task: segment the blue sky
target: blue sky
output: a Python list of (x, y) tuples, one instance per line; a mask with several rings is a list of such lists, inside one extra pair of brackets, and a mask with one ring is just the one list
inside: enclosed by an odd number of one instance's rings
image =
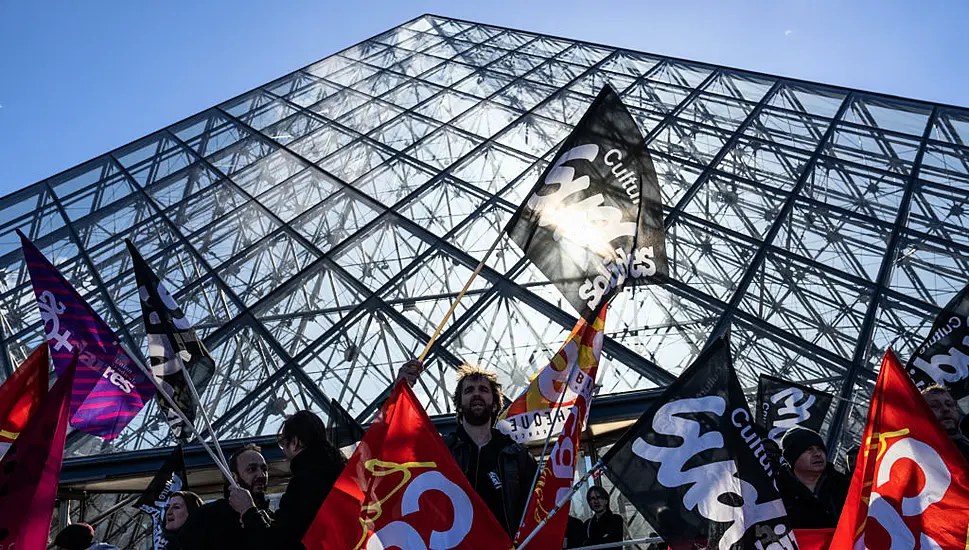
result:
[(969, 2), (780, 0), (757, 2), (726, 0), (705, 2), (492, 0), (480, 1), (336, 2), (299, 0), (168, 1), (61, 0), (39, 2), (0, 0), (0, 195), (5, 195), (133, 140), (424, 13), (433, 13), (809, 80), (969, 107), (969, 52), (964, 30), (969, 18)]

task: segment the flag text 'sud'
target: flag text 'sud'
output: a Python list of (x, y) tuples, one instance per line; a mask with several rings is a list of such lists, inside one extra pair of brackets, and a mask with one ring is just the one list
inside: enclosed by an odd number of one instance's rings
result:
[(769, 439), (779, 442), (784, 433), (795, 426), (805, 427), (816, 432), (820, 431), (833, 398), (830, 394), (805, 386), (771, 376), (760, 375), (757, 398), (757, 412), (759, 424), (767, 430)]
[(959, 399), (969, 395), (969, 326), (969, 285), (947, 303), (942, 312), (937, 316), (927, 339), (918, 347), (909, 360), (906, 369), (920, 390), (932, 384), (940, 384), (949, 387), (954, 398)]

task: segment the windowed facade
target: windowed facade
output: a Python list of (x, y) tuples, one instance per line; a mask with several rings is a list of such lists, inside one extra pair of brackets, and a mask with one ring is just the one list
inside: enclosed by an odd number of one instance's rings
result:
[[(664, 196), (672, 283), (626, 291), (611, 305), (597, 391), (599, 397), (658, 388), (667, 385), (696, 357), (711, 333), (729, 325), (735, 364), (742, 383), (753, 395), (760, 373), (784, 377), (837, 395), (826, 425), (829, 441), (842, 451), (860, 436), (881, 356), (890, 345), (904, 360), (926, 335), (939, 308), (966, 284), (969, 226), (969, 111), (439, 17), (422, 16), (89, 162), (0, 199), (0, 380), (42, 342), (42, 325), (14, 229), (20, 229), (34, 241), (134, 351), (147, 353), (134, 277), (123, 240), (130, 239), (164, 280), (216, 358), (218, 372), (201, 397), (221, 438), (228, 440), (275, 434), (286, 415), (305, 408), (325, 416), (334, 397), (362, 422), (370, 421), (401, 363), (420, 351), (463, 284), (598, 91), (607, 83), (617, 88), (646, 137)], [(508, 397), (516, 396), (563, 342), (577, 315), (513, 244), (504, 239), (432, 350), (416, 391), (431, 416), (452, 413), (453, 368), (467, 360), (497, 370)], [(84, 457), (170, 446), (168, 426), (152, 402), (114, 442), (71, 433), (66, 462)], [(143, 517), (132, 513), (103, 534), (117, 546), (145, 547)], [(91, 497), (85, 520), (123, 497)]]

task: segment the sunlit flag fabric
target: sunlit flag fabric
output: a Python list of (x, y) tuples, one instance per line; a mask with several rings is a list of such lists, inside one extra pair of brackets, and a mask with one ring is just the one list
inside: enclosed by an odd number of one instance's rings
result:
[(562, 508), (550, 519), (527, 545), (532, 548), (561, 548), (565, 538), (570, 508), (568, 497), (574, 478), (577, 459), (577, 451), (581, 444), (581, 435), (588, 413), (594, 387), (597, 368), (594, 366), (587, 376), (582, 377), (578, 393), (557, 441), (545, 462), (525, 511), (521, 527), (514, 538), (516, 546), (524, 541), (558, 504), (563, 504)]
[(48, 383), (49, 357), (46, 343), (42, 343), (24, 362), (17, 370), (0, 385), (0, 459), (4, 455), (23, 429), (29, 419), (39, 408), (41, 403), (48, 392)]
[(177, 445), (150, 483), (145, 492), (135, 503), (134, 507), (148, 514), (152, 519), (152, 525), (153, 549), (161, 550), (169, 545), (164, 530), (164, 517), (167, 506), (172, 493), (187, 489), (187, 476), (185, 470), (183, 450), (182, 445)]
[(663, 281), (668, 274), (662, 204), (656, 173), (639, 128), (614, 89), (606, 85), (584, 115), (508, 224), (508, 234), (534, 264), (560, 291), (581, 317), (590, 321), (621, 287)]
[(383, 406), (320, 509), (302, 541), (307, 550), (348, 550), (394, 548), (508, 550), (511, 545), (504, 530), (468, 482), (409, 386), (400, 381)]
[(71, 396), (71, 425), (81, 431), (107, 439), (115, 438), (120, 432), (154, 395), (155, 390), (152, 382), (120, 345), (115, 334), (92, 308), (28, 239), (18, 230), (40, 312), (53, 365), (58, 375), (62, 375), (77, 352), (78, 358), (77, 373)]
[(927, 338), (910, 358), (906, 370), (920, 390), (932, 384), (940, 384), (949, 387), (954, 398), (959, 399), (969, 395), (969, 326), (969, 285), (948, 302), (936, 319)]
[[(189, 421), (194, 422), (196, 414), (196, 406), (184, 374), (184, 368), (190, 372), (197, 391), (201, 394), (214, 373), (215, 367), (214, 361), (170, 293), (127, 238), (126, 243), (133, 262), (146, 332), (152, 373), (159, 381), (162, 388), (170, 395)], [(158, 405), (165, 413), (174, 437), (180, 440), (187, 440), (192, 434), (165, 399), (158, 399)]]
[[(518, 444), (544, 440), (550, 432), (554, 434), (561, 431), (567, 415), (588, 378), (594, 377), (600, 357), (603, 343), (605, 319), (607, 308), (603, 308), (591, 323), (580, 319), (561, 348), (548, 364), (535, 375), (525, 390), (500, 414), (496, 428), (512, 437)], [(587, 421), (585, 416), (580, 419), (583, 424)]]
[(0, 549), (23, 550), (43, 550), (47, 548), (52, 515), (57, 492), (65, 445), (69, 414), (71, 389), (74, 381), (77, 361), (72, 359), (62, 372), (35, 415), (29, 419), (21, 434), (0, 462)]
[(969, 546), (969, 467), (890, 349), (884, 357), (873, 394), (859, 454), (847, 499), (831, 544), (831, 549), (871, 548), (915, 548), (930, 549), (963, 550)]
[(761, 375), (758, 388), (757, 403), (758, 423), (768, 431), (768, 438), (778, 442), (787, 430), (796, 426), (804, 427), (819, 433), (834, 396), (822, 391), (768, 375)]
[(643, 516), (673, 548), (695, 544), (718, 550), (736, 550), (787, 549), (796, 547), (783, 503), (773, 481), (774, 473), (733, 367), (726, 337), (719, 337), (703, 352), (602, 458), (606, 474)]

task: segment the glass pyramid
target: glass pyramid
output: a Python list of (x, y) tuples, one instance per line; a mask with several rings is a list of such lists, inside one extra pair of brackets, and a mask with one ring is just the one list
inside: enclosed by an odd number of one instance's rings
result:
[[(656, 164), (665, 201), (672, 284), (626, 291), (611, 307), (598, 392), (602, 396), (662, 387), (688, 365), (714, 331), (730, 326), (735, 362), (743, 384), (753, 393), (762, 372), (792, 379), (838, 395), (828, 422), (829, 442), (843, 449), (859, 437), (881, 355), (891, 345), (904, 359), (926, 334), (938, 309), (965, 284), (968, 265), (969, 110), (938, 105), (440, 17), (427, 14), (98, 158), (0, 199), (0, 380), (42, 340), (42, 327), (14, 229), (22, 229), (78, 288), (131, 348), (146, 353), (138, 299), (124, 239), (129, 237), (163, 278), (215, 356), (221, 370), (202, 396), (221, 437), (228, 440), (276, 433), (285, 415), (305, 407), (325, 414), (327, 398), (336, 398), (364, 423), (371, 417), (400, 364), (420, 351), (462, 285), (596, 93), (611, 82), (639, 122)], [(575, 313), (515, 246), (503, 240), (433, 349), (417, 390), (430, 415), (450, 413), (454, 366), (469, 360), (497, 370), (508, 396), (514, 396), (559, 347), (575, 320)], [(67, 459), (168, 446), (168, 427), (151, 404), (116, 441), (106, 443), (73, 433)]]

